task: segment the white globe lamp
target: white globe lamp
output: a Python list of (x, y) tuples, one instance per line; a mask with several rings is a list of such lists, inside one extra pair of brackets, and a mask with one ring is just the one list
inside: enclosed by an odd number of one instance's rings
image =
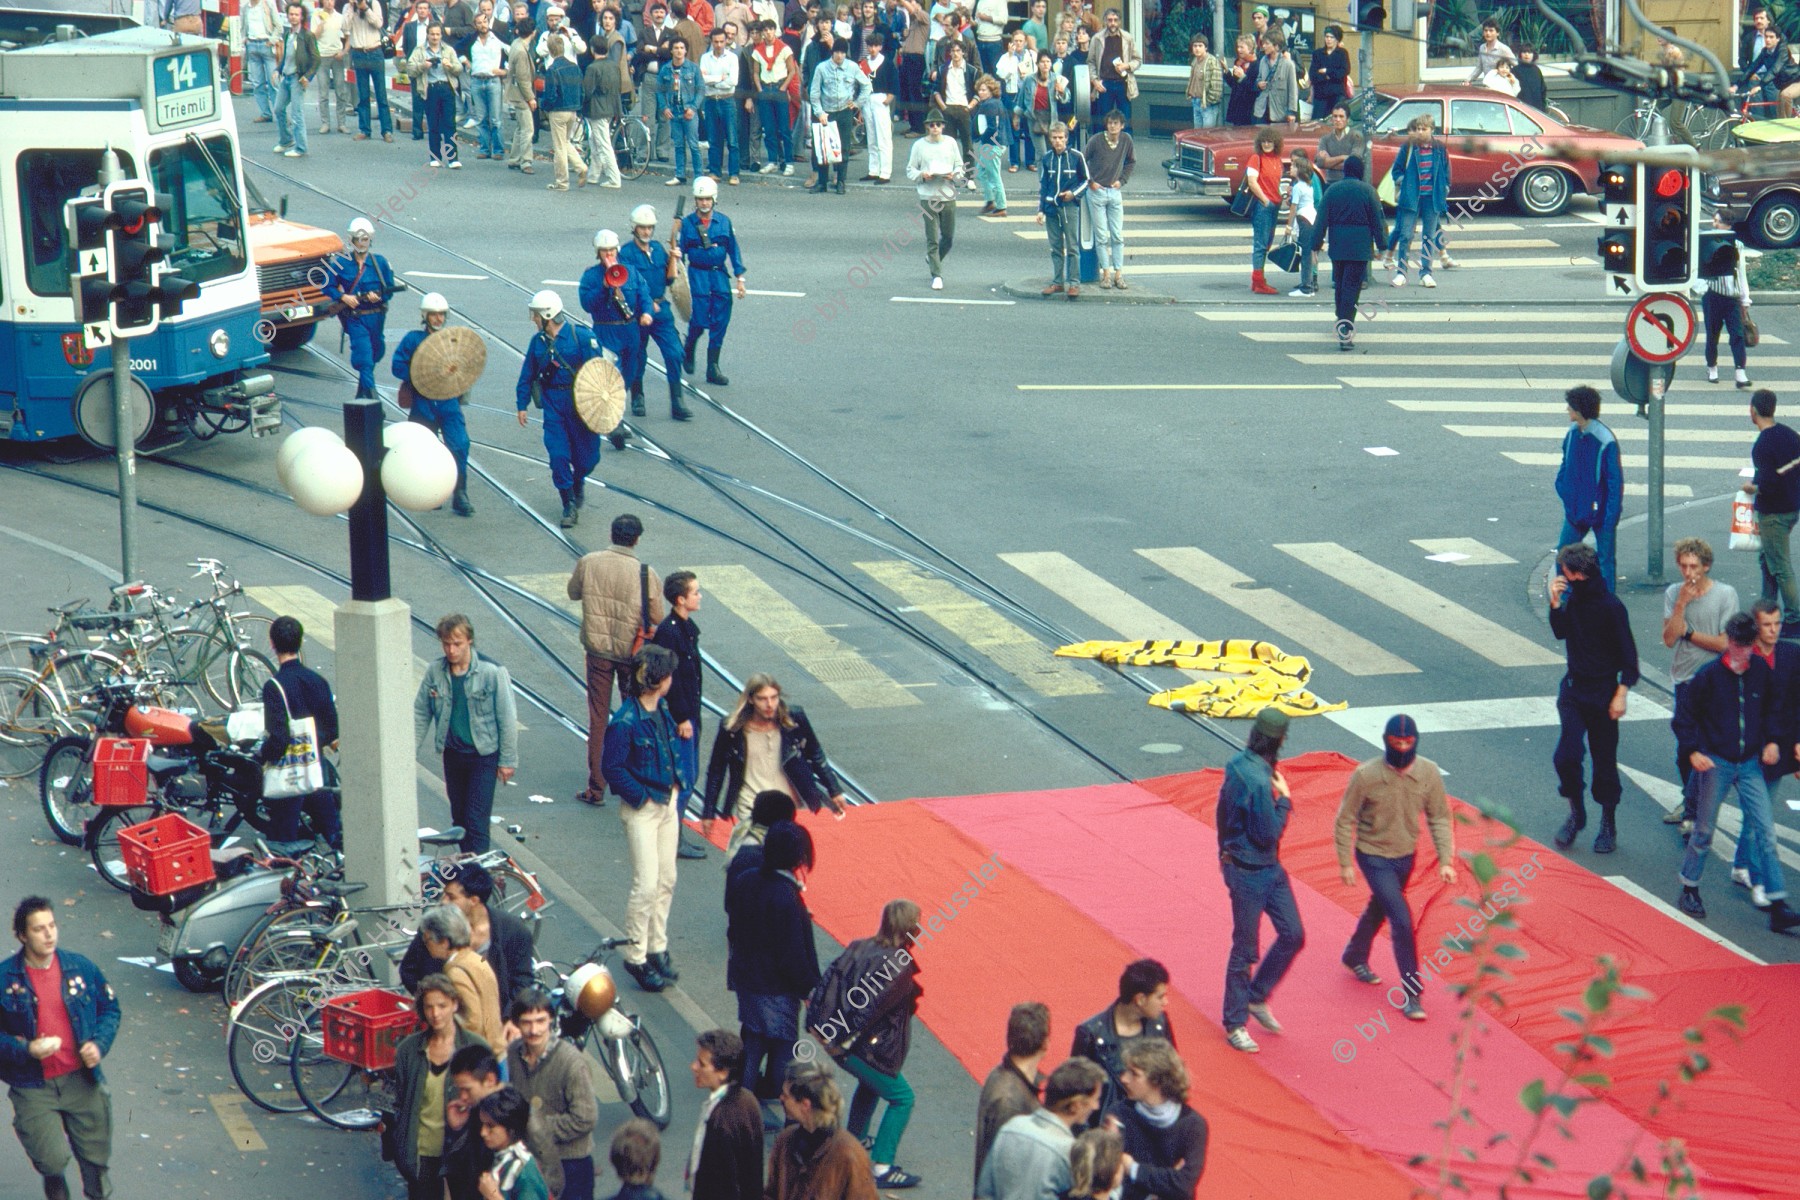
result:
[(313, 446), (297, 457), (290, 467), (288, 487), (297, 504), (308, 513), (321, 516), (334, 516), (350, 509), (362, 492), (364, 484), (363, 468), (355, 453), (341, 442), (336, 440)]

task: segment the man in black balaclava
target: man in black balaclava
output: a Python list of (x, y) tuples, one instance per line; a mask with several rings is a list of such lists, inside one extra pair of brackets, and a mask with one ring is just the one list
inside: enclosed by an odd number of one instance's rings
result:
[(1444, 884), (1454, 883), (1456, 871), (1453, 831), (1441, 774), (1434, 761), (1417, 756), (1418, 728), (1411, 716), (1398, 713), (1388, 720), (1383, 736), (1384, 756), (1363, 762), (1349, 779), (1335, 823), (1335, 844), (1344, 885), (1355, 887), (1352, 854), (1370, 888), (1371, 898), (1341, 958), (1345, 966), (1361, 981), (1372, 985), (1381, 982), (1367, 965), (1373, 939), (1385, 921), (1389, 924), (1401, 983), (1388, 996), (1409, 1020), (1424, 1021), (1414, 925), (1404, 892), (1414, 865), (1420, 813), (1425, 813), (1439, 863), (1439, 875)]
[(1619, 723), (1626, 711), (1628, 692), (1639, 680), (1639, 662), (1626, 608), (1607, 588), (1596, 551), (1581, 541), (1560, 548), (1556, 568), (1548, 582), (1550, 628), (1556, 638), (1564, 642), (1568, 668), (1558, 690), (1557, 708), (1561, 729), (1553, 757), (1561, 794), (1569, 801), (1570, 814), (1553, 838), (1558, 849), (1568, 849), (1587, 822), (1583, 788), (1583, 757), (1593, 757), (1592, 794), (1601, 811), (1601, 825), (1593, 845), (1594, 853), (1612, 853), (1616, 846), (1615, 812), (1623, 792), (1617, 762)]

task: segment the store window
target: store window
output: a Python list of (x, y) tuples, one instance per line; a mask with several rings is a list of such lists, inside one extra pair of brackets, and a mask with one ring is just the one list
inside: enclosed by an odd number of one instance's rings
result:
[[(1142, 55), (1146, 65), (1185, 68), (1190, 64), (1190, 43), (1194, 32), (1205, 33), (1211, 53), (1230, 61), (1234, 56), (1235, 39), (1240, 30), (1240, 8), (1234, 1), (1226, 3), (1223, 45), (1219, 44), (1212, 0), (1130, 0), (1120, 6), (1129, 30), (1143, 33)], [(1271, 7), (1271, 25), (1284, 33), (1289, 51), (1303, 64), (1316, 45), (1318, 31), (1333, 21), (1320, 18), (1314, 6), (1276, 4)], [(1106, 4), (1097, 1), (1097, 8), (1102, 12)]]
[[(1425, 78), (1436, 79), (1464, 77), (1474, 69), (1483, 21), (1491, 17), (1499, 23), (1499, 40), (1516, 52), (1522, 45), (1536, 48), (1542, 63), (1565, 63), (1571, 61), (1579, 50), (1560, 26), (1540, 12), (1533, 0), (1439, 0), (1427, 10), (1421, 7)], [(1603, 41), (1606, 28), (1616, 24), (1615, 0), (1549, 0), (1549, 7), (1573, 26), (1590, 52)]]

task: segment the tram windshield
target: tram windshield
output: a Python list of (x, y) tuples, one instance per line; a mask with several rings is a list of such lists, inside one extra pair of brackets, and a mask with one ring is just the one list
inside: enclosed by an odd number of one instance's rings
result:
[(236, 193), (236, 164), (230, 139), (222, 133), (204, 137), (190, 136), (184, 143), (152, 151), (149, 162), (155, 190), (168, 196), (173, 203), (163, 219), (163, 232), (175, 241), (167, 260), (170, 271), (198, 284), (240, 273), (246, 266), (245, 233), (241, 199)]
[[(68, 296), (70, 289), (64, 204), (97, 182), (103, 151), (96, 149), (34, 149), (21, 153), (17, 158), (18, 190), (24, 210), (20, 224), (24, 241), (28, 283), (31, 291), (41, 296)], [(120, 167), (127, 176), (135, 174), (132, 156), (119, 152)]]

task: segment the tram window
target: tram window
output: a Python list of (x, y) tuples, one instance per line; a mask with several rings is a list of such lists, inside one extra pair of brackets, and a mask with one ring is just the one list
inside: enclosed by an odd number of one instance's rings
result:
[(170, 269), (184, 278), (200, 283), (240, 273), (246, 266), (241, 198), (232, 194), (236, 187), (237, 169), (230, 140), (221, 134), (200, 139), (204, 151), (191, 140), (155, 151), (150, 156), (151, 174), (157, 190), (171, 197), (171, 211), (164, 215), (163, 231), (175, 241), (168, 259)]
[[(69, 270), (65, 255), (67, 247), (64, 204), (97, 181), (103, 151), (92, 149), (58, 150), (36, 149), (21, 153), (17, 159), (18, 192), (22, 199), (20, 227), (24, 242), (28, 286), (32, 292), (42, 296), (67, 296), (69, 292)], [(125, 176), (136, 174), (130, 155), (121, 152), (118, 156)]]

